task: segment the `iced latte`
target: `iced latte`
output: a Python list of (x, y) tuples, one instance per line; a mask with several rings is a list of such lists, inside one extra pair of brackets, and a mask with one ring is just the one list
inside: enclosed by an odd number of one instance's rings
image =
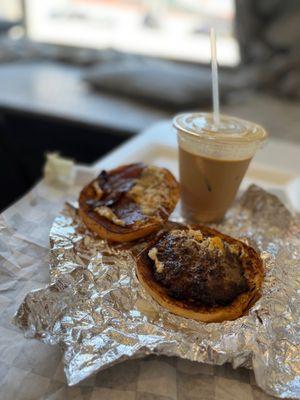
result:
[(178, 134), (179, 154), (179, 165), (181, 192), (182, 210), (183, 215), (188, 221), (201, 222), (211, 222), (221, 220), (232, 203), (251, 160), (256, 151), (267, 137), (266, 131), (259, 125), (233, 117), (221, 116), (219, 126), (214, 126), (212, 115), (208, 113), (194, 113), (192, 114), (183, 114), (175, 117), (174, 122)]

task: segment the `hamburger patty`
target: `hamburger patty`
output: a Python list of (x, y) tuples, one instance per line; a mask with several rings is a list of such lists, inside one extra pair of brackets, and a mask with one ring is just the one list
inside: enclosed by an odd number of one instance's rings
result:
[(240, 294), (248, 290), (247, 280), (244, 274), (243, 262), (241, 254), (243, 250), (239, 247), (231, 246), (217, 237), (213, 238), (202, 238), (201, 231), (183, 231), (175, 230), (162, 235), (153, 248), (148, 253), (153, 269), (155, 280), (164, 286), (170, 296), (179, 300), (187, 300), (192, 301), (198, 304), (209, 306), (220, 305), (224, 306), (230, 303)]

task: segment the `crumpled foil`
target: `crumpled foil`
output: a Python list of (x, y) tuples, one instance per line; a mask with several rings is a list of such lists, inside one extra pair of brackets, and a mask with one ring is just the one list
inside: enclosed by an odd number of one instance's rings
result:
[[(234, 321), (206, 324), (178, 317), (168, 312), (154, 301), (139, 284), (135, 274), (135, 263), (131, 249), (120, 246), (110, 247), (106, 242), (95, 237), (85, 229), (77, 215), (76, 207), (68, 205), (55, 220), (50, 235), (50, 270), (51, 284), (46, 288), (29, 293), (21, 305), (14, 319), (15, 323), (23, 329), (28, 337), (36, 337), (49, 344), (61, 344), (65, 351), (64, 363), (68, 384), (74, 385), (95, 372), (129, 358), (142, 357), (151, 353), (175, 356), (205, 363), (222, 364), (229, 361), (235, 367), (244, 366), (253, 368), (258, 385), (269, 394), (284, 398), (300, 396), (300, 242), (300, 223), (276, 197), (255, 186), (251, 186), (230, 211), (224, 223), (213, 226), (223, 232), (246, 241), (260, 252), (265, 268), (265, 277), (261, 297), (248, 314)], [(141, 241), (133, 250), (137, 251), (144, 246)]]

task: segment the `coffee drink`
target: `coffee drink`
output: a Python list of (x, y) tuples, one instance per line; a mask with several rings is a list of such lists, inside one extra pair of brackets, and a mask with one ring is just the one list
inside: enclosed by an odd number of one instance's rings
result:
[(182, 210), (183, 215), (189, 222), (209, 222), (221, 220), (232, 203), (251, 160), (257, 149), (266, 138), (266, 133), (263, 128), (255, 124), (235, 118), (222, 116), (219, 127), (214, 126), (211, 114), (197, 113), (195, 114), (184, 114), (175, 118), (174, 123), (178, 131), (179, 155), (179, 165), (181, 192)]

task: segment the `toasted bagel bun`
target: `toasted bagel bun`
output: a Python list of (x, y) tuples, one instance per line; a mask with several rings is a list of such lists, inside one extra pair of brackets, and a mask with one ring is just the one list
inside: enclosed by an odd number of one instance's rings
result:
[[(224, 305), (216, 304), (210, 306), (198, 303), (189, 298), (179, 299), (172, 297), (169, 293), (170, 287), (167, 288), (155, 278), (156, 267), (154, 262), (149, 256), (149, 251), (154, 248), (162, 237), (171, 231), (161, 233), (136, 257), (136, 273), (139, 281), (153, 299), (172, 313), (184, 317), (207, 323), (216, 322), (221, 322), (227, 320), (233, 320), (244, 315), (260, 296), (260, 291), (264, 275), (263, 265), (259, 256), (255, 250), (244, 243), (229, 236), (223, 234), (213, 229), (199, 225), (193, 225), (189, 227), (181, 227), (180, 229), (184, 231), (191, 229), (195, 231), (202, 231), (203, 239), (210, 238), (220, 238), (222, 242), (228, 245), (237, 245), (242, 251), (244, 274), (247, 281), (247, 290), (240, 293), (228, 304)], [(176, 256), (180, 257), (180, 250)]]
[[(95, 179), (83, 188), (79, 197), (79, 214), (87, 227), (102, 238), (114, 242), (123, 242), (132, 241), (146, 236), (159, 230), (166, 221), (174, 209), (179, 198), (179, 184), (170, 172), (166, 168), (153, 167), (149, 167), (141, 163), (121, 166), (108, 172), (104, 171)], [(101, 215), (96, 211), (97, 207), (93, 206), (93, 202), (100, 205), (100, 211), (103, 212), (103, 204), (106, 211), (113, 212), (113, 217)], [(109, 204), (107, 201), (108, 197), (113, 199)]]

